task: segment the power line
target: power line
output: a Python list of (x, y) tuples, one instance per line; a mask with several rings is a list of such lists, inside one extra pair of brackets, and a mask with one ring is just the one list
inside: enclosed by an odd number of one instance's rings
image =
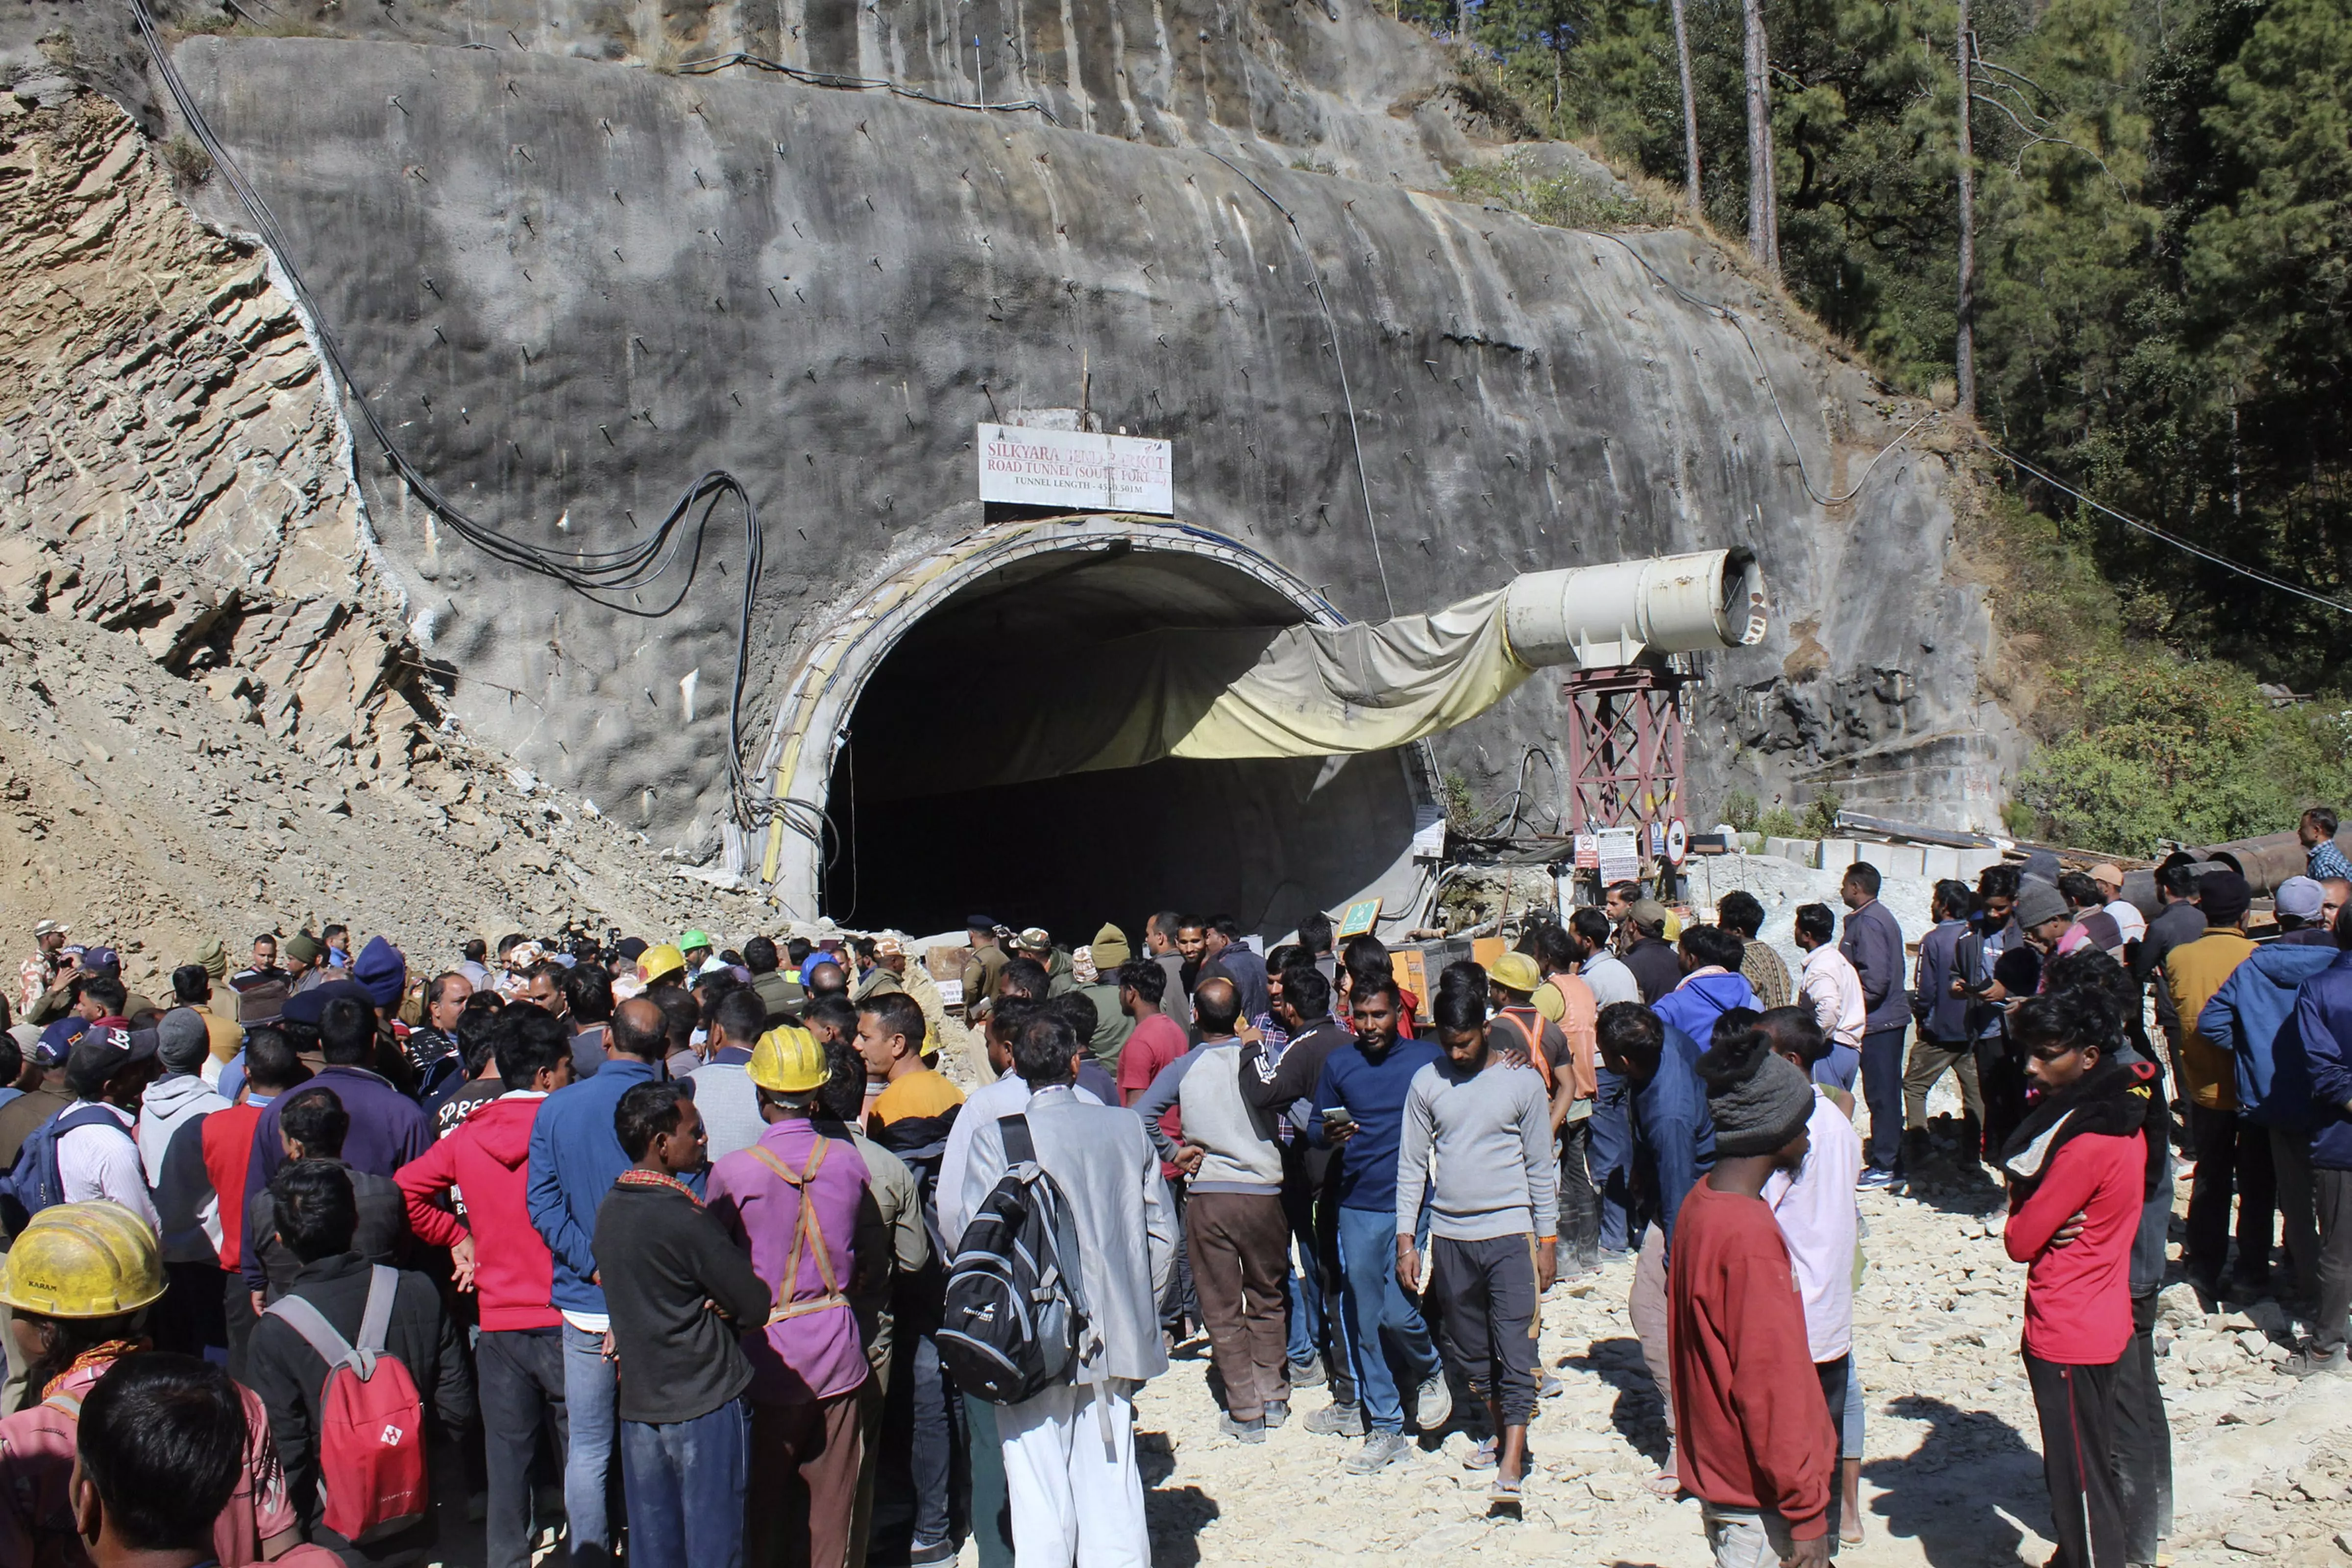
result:
[(2328, 597), (2213, 552), (2189, 540), (2124, 513), (2072, 487), (2044, 470), (2008, 452), (1979, 435), (1976, 438), (1981, 446), (2017, 468), (2132, 529), (2168, 545), (2256, 582), (2351, 616), (2352, 605)]

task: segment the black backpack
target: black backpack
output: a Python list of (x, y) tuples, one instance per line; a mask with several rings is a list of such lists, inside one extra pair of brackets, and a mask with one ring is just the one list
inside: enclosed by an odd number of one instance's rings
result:
[(951, 1263), (936, 1340), (939, 1355), (961, 1389), (996, 1405), (1013, 1405), (1073, 1378), (1101, 1342), (1090, 1323), (1078, 1271), (1079, 1248), (1067, 1199), (1037, 1162), (1026, 1118), (1017, 1113), (999, 1120), (1009, 1166), (967, 1226)]

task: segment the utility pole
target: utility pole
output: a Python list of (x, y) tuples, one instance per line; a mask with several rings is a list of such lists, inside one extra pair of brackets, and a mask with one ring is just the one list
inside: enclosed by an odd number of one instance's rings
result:
[(1976, 379), (1973, 347), (1974, 200), (1971, 116), (1973, 42), (1969, 0), (1958, 0), (1956, 54), (1959, 94), (1957, 136), (1958, 243), (1956, 333), (1956, 405), (1958, 412), (1973, 416), (1976, 407)]
[(1748, 156), (1748, 213), (1749, 247), (1753, 259), (1777, 276), (1780, 264), (1778, 246), (1774, 156), (1769, 89), (1769, 48), (1760, 0), (1743, 0)]
[(1703, 223), (1698, 137), (1690, 52), (1685, 22), (1684, 0), (1671, 0), (1671, 13), (1678, 62), (1685, 145), (1687, 191), (1693, 224)]

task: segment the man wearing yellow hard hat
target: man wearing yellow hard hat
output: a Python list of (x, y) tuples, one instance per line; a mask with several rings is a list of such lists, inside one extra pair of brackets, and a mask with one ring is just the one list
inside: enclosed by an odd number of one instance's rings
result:
[[(869, 1371), (847, 1290), (856, 1271), (860, 1211), (868, 1172), (854, 1143), (822, 1134), (812, 1123), (817, 1095), (830, 1077), (824, 1050), (805, 1029), (781, 1027), (761, 1036), (746, 1067), (768, 1126), (756, 1144), (716, 1161), (706, 1184), (710, 1211), (749, 1253), (775, 1305), (763, 1330), (745, 1336), (744, 1348), (753, 1365), (751, 1472), (761, 1480), (749, 1494), (745, 1561), (842, 1563), (847, 1553), (862, 1449), (858, 1404)], [(887, 1246), (877, 1235), (867, 1247)]]
[[(141, 1329), (148, 1308), (164, 1293), (164, 1276), (155, 1234), (141, 1217), (111, 1201), (94, 1200), (52, 1205), (33, 1215), (0, 1264), (0, 1298), (14, 1313), (13, 1331), (30, 1365), (31, 1404), (0, 1421), (0, 1562), (45, 1568), (51, 1561), (38, 1543), (79, 1538), (70, 1492), (82, 1399), (118, 1360), (142, 1350)], [(248, 1563), (276, 1555), (299, 1540), (299, 1520), (278, 1474), (267, 1412), (255, 1394), (240, 1388), (248, 1430), (244, 1473), (214, 1529), (213, 1548), (221, 1563)]]

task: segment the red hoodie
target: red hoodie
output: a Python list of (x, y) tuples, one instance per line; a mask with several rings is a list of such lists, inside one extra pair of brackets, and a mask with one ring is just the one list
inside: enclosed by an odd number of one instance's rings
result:
[[(532, 1127), (545, 1095), (515, 1090), (484, 1105), (395, 1174), (414, 1232), (428, 1245), (451, 1247), (471, 1234), (477, 1244), (475, 1284), (484, 1331), (559, 1327), (563, 1319), (551, 1304), (552, 1262), (548, 1247), (531, 1222), (527, 1208), (527, 1157)], [(464, 1191), (467, 1223), (436, 1203), (454, 1185)]]
[[(2011, 1259), (2031, 1263), (2024, 1300), (2023, 1349), (2038, 1360), (2064, 1364), (2105, 1365), (2120, 1358), (2133, 1335), (2129, 1275), (2130, 1257), (2142, 1215), (2147, 1152), (2144, 1138), (2083, 1132), (2065, 1142), (2050, 1161), (2046, 1175), (2008, 1220), (2003, 1241)], [(2084, 1230), (2064, 1247), (2050, 1246), (2057, 1231), (2078, 1212), (2084, 1216)]]

